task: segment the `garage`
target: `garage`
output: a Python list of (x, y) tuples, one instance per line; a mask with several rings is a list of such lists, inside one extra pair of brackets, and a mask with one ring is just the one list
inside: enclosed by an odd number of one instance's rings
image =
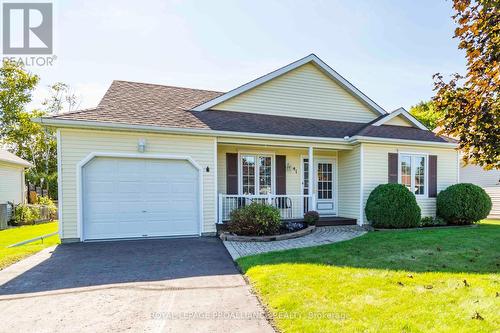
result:
[(82, 228), (84, 240), (178, 236), (200, 235), (200, 198), (199, 171), (190, 160), (161, 158), (156, 159), (107, 157), (102, 156), (93, 158), (82, 167)]

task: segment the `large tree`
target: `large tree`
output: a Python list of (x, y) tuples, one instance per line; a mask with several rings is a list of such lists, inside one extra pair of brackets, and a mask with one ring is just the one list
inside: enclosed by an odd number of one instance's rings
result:
[(453, 0), (455, 13), (453, 17), (458, 26), (455, 31), (455, 38), (460, 39), (459, 48), (465, 50), (467, 62), (467, 70), (465, 75), (454, 74), (449, 81), (444, 80), (443, 75), (439, 74), (434, 75), (436, 95), (433, 99), (437, 112), (441, 112), (445, 115), (439, 125), (442, 129), (441, 133), (459, 139), (460, 148), (464, 155), (464, 160), (487, 168), (500, 168), (500, 103), (499, 99), (500, 83), (500, 0)]

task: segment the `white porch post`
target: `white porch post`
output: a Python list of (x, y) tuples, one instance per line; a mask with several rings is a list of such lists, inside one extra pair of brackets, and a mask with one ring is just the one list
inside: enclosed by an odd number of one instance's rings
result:
[(311, 145), (308, 149), (308, 165), (309, 169), (308, 176), (308, 186), (309, 206), (309, 210), (316, 210), (315, 208), (314, 191), (314, 167), (313, 152), (313, 148)]

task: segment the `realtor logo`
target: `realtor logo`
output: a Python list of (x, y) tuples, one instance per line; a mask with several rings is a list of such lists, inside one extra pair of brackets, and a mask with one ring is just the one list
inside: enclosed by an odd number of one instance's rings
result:
[(3, 3), (2, 9), (3, 25), (3, 54), (7, 55), (36, 54), (52, 54), (53, 50), (53, 10), (52, 3)]

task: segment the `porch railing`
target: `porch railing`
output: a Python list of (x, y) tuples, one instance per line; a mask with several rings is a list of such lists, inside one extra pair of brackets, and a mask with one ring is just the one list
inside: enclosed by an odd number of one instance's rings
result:
[(314, 207), (314, 196), (296, 194), (276, 195), (271, 194), (267, 195), (233, 195), (219, 194), (218, 201), (218, 222), (221, 223), (230, 220), (230, 216), (232, 211), (255, 202), (265, 204), (271, 205), (279, 209), (280, 213), (282, 219), (299, 219), (303, 218), (305, 212), (309, 211), (309, 206)]

